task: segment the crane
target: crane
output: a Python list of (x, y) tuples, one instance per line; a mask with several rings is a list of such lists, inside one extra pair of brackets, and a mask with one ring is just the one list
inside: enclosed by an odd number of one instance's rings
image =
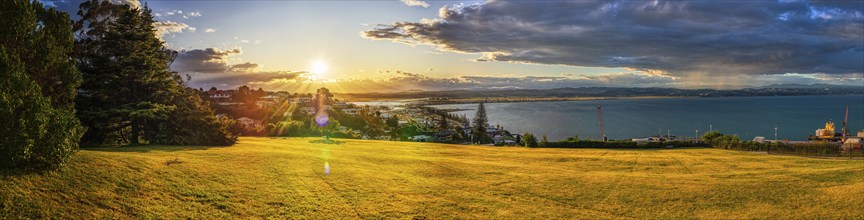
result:
[(597, 105), (598, 120), (598, 124), (600, 133), (600, 138), (602, 141), (606, 141), (607, 139), (605, 134), (605, 130), (603, 124), (602, 116), (601, 105)]
[(846, 106), (844, 119), (843, 123), (842, 134), (842, 142), (845, 142), (848, 135), (847, 125), (848, 119), (848, 110), (849, 108), (848, 103)]

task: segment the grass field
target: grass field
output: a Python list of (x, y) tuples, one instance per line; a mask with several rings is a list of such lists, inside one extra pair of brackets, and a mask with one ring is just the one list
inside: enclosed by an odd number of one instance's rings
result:
[[(76, 154), (67, 167), (54, 173), (0, 176), (0, 219), (22, 217), (101, 218), (339, 218), (519, 219), (528, 218), (697, 218), (720, 219), (761, 218), (841, 218), (864, 219), (864, 161), (821, 159), (708, 149), (618, 150), (600, 149), (540, 149), (350, 140), (338, 145), (315, 144), (306, 139), (241, 138), (237, 145), (230, 147), (189, 147), (155, 146), (85, 149)], [(324, 163), (330, 163), (331, 175), (324, 175)]]

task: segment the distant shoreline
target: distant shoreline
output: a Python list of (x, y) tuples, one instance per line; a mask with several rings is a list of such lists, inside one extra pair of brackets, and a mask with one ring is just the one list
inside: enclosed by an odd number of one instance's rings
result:
[(679, 98), (689, 98), (692, 96), (633, 96), (631, 97), (506, 97), (484, 98), (455, 98), (442, 100), (440, 99), (431, 99), (420, 102), (416, 102), (411, 104), (425, 105), (439, 105), (462, 104), (471, 104), (483, 102), (484, 103), (504, 103), (527, 102), (549, 102), (572, 101), (610, 100), (624, 100), (647, 99), (656, 99)]
[[(347, 102), (399, 102), (408, 105), (419, 105), (423, 106), (438, 105), (464, 104), (489, 103), (506, 103), (529, 102), (550, 102), (573, 101), (611, 100), (630, 100), (653, 99), (695, 98), (728, 98), (737, 97), (741, 98), (748, 97), (788, 97), (811, 96), (836, 96), (834, 95), (784, 95), (780, 96), (776, 95), (768, 95), (764, 96), (736, 96), (714, 97), (690, 96), (627, 96), (587, 97), (583, 96), (579, 97), (482, 97), (460, 98), (440, 98), (436, 97), (422, 98), (400, 98), (396, 97), (386, 98), (343, 98)], [(851, 96), (861, 96), (858, 94), (847, 94)]]

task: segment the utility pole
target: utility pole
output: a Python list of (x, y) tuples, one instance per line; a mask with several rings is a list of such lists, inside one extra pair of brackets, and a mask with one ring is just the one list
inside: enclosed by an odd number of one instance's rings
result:
[(774, 140), (776, 141), (778, 140), (778, 136), (777, 131), (778, 131), (778, 127), (775, 125), (774, 131), (775, 130)]
[(671, 137), (670, 130), (667, 129), (667, 140), (671, 140)]

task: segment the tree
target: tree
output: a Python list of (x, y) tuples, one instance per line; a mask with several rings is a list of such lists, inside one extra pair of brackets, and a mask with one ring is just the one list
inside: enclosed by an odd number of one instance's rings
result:
[(525, 133), (523, 136), (522, 140), (523, 142), (523, 146), (530, 147), (538, 147), (538, 143), (536, 138), (533, 134), (529, 133)]
[(441, 121), (439, 125), (441, 130), (445, 130), (449, 127), (447, 119), (447, 115), (445, 111), (444, 113), (443, 110), (440, 114), (441, 118)]
[(547, 136), (545, 135), (543, 135), (539, 144), (540, 147), (547, 147), (549, 146), (549, 142)]
[(71, 21), (66, 14), (55, 9), (45, 9), (41, 3), (24, 0), (0, 0), (0, 17), (5, 18), (0, 24), (0, 80), (0, 137), (0, 167), (8, 168), (49, 169), (62, 166), (78, 148), (78, 143), (84, 131), (75, 115), (74, 106), (75, 91), (80, 83), (80, 74), (76, 70), (70, 56), (73, 47), (72, 32), (70, 27)]
[(566, 141), (571, 142), (576, 142), (580, 140), (579, 135), (577, 134), (573, 135), (572, 137), (568, 137), (566, 140)]
[(76, 104), (81, 120), (89, 129), (84, 138), (86, 142), (95, 144), (110, 143), (126, 143), (137, 144), (143, 140), (151, 143), (224, 145), (233, 143), (236, 137), (227, 131), (227, 126), (213, 116), (212, 110), (201, 99), (198, 90), (187, 88), (181, 76), (168, 68), (178, 53), (166, 48), (161, 40), (157, 37), (154, 25), (155, 21), (147, 5), (140, 9), (124, 5), (113, 4), (108, 1), (91, 0), (81, 4), (81, 20), (76, 23), (79, 68), (84, 78)]
[(472, 135), (474, 143), (488, 143), (491, 139), (487, 133), (488, 121), (485, 108), (484, 103), (480, 102), (475, 113), (475, 116), (473, 120)]

